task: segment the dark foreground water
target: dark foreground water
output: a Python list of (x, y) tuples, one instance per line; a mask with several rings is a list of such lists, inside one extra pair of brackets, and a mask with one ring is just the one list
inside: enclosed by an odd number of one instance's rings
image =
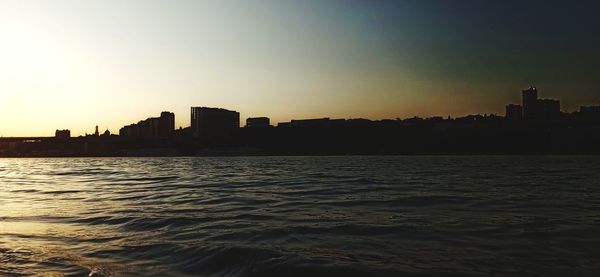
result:
[(42, 275), (47, 276), (375, 276), (451, 275), (591, 276), (600, 274), (600, 157), (244, 157), (240, 158), (91, 158), (69, 159), (0, 159), (0, 276)]

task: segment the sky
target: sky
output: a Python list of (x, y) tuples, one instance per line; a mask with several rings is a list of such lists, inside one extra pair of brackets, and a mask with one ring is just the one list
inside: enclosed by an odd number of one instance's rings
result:
[(305, 118), (405, 118), (415, 116), (460, 116), (479, 113), (503, 114), (505, 104), (520, 102), (520, 90), (535, 84), (543, 97), (561, 99), (563, 111), (574, 111), (581, 105), (600, 105), (600, 52), (600, 18), (596, 14), (600, 5), (598, 1), (566, 1), (398, 0), (394, 1), (376, 0), (238, 0), (203, 1), (171, 0), (44, 0), (0, 0), (0, 136), (52, 136), (55, 129), (70, 129), (75, 136), (93, 132), (96, 125), (115, 133), (123, 126), (169, 111), (176, 113), (176, 126), (189, 127), (191, 106), (219, 107), (239, 111), (243, 123), (247, 117), (268, 116), (273, 123)]

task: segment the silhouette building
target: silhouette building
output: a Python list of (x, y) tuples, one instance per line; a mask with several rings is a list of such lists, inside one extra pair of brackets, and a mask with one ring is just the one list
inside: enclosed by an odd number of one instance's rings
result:
[(124, 137), (137, 138), (166, 138), (170, 136), (174, 133), (175, 125), (175, 117), (174, 113), (168, 112), (162, 112), (160, 117), (146, 119), (134, 124), (129, 125), (124, 127), (119, 130), (119, 135)]
[(270, 126), (270, 119), (267, 117), (256, 117), (254, 118), (247, 118), (246, 123), (246, 127), (249, 128), (265, 128)]
[(523, 118), (523, 109), (521, 105), (511, 104), (510, 104), (506, 106), (506, 118), (512, 120), (522, 120)]
[(101, 136), (106, 137), (110, 137), (111, 135), (111, 133), (108, 129), (106, 130), (105, 131)]
[(559, 117), (560, 115), (560, 102), (559, 100), (547, 99), (541, 99), (539, 100), (538, 101), (538, 107), (541, 119), (546, 120), (555, 119)]
[(532, 86), (532, 87), (522, 91), (522, 99), (523, 119), (531, 121), (535, 121), (544, 120), (554, 119), (560, 116), (560, 101), (551, 99), (538, 99), (538, 93), (537, 88)]
[(61, 139), (70, 138), (71, 135), (70, 130), (66, 129), (64, 130), (56, 130), (55, 133), (55, 137)]
[(581, 106), (579, 111), (579, 115), (584, 118), (589, 119), (593, 119), (597, 121), (600, 120), (600, 106)]
[(522, 100), (523, 118), (526, 120), (533, 120), (539, 117), (537, 109), (538, 93), (536, 87), (531, 87), (522, 91)]
[(167, 137), (171, 136), (174, 132), (175, 128), (175, 114), (171, 112), (161, 112), (160, 121), (158, 131), (158, 136), (161, 137)]
[(340, 119), (320, 118), (315, 118), (313, 119), (306, 119), (292, 120), (289, 122), (283, 122), (278, 124), (278, 127), (321, 127), (330, 126), (334, 124), (344, 123), (345, 121), (344, 119)]
[(191, 107), (191, 127), (193, 136), (202, 139), (207, 139), (229, 135), (235, 130), (239, 129), (240, 121), (240, 116), (239, 112), (219, 108), (199, 107)]
[(585, 114), (593, 114), (597, 115), (600, 114), (600, 106), (581, 106), (580, 109), (580, 113)]

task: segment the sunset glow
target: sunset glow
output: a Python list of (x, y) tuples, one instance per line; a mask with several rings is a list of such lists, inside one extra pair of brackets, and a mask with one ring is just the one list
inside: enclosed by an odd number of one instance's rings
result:
[[(595, 35), (597, 19), (575, 5), (568, 9), (523, 8), (523, 14), (507, 13), (507, 7), (469, 3), (459, 4), (460, 10), (441, 14), (432, 1), (391, 1), (372, 6), (368, 1), (87, 1), (9, 1), (0, 1), (0, 136), (17, 136), (52, 135), (55, 129), (68, 128), (76, 135), (93, 132), (94, 125), (116, 132), (121, 127), (166, 110), (176, 112), (176, 126), (189, 126), (189, 107), (194, 106), (216, 106), (240, 111), (241, 117), (268, 116), (275, 122), (311, 117), (352, 118), (362, 117), (374, 119), (434, 115), (457, 116), (475, 113), (502, 113), (504, 103), (516, 101), (520, 89), (534, 82), (550, 96), (570, 99), (564, 103), (567, 110), (576, 108), (580, 103), (596, 103), (593, 71), (598, 41)], [(476, 14), (465, 20), (460, 13)], [(575, 65), (583, 60), (589, 60), (583, 67)], [(555, 36), (537, 36), (553, 31)], [(569, 45), (581, 46), (576, 52)]]

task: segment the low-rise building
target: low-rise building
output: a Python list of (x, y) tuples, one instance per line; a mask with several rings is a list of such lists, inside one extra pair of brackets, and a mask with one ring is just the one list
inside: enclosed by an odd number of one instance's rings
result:
[(249, 128), (266, 128), (270, 126), (270, 119), (267, 117), (255, 117), (253, 118), (248, 118), (246, 121), (246, 127)]
[(71, 133), (70, 130), (66, 129), (62, 130), (56, 130), (55, 133), (55, 137), (57, 138), (64, 139), (69, 138), (71, 137)]

